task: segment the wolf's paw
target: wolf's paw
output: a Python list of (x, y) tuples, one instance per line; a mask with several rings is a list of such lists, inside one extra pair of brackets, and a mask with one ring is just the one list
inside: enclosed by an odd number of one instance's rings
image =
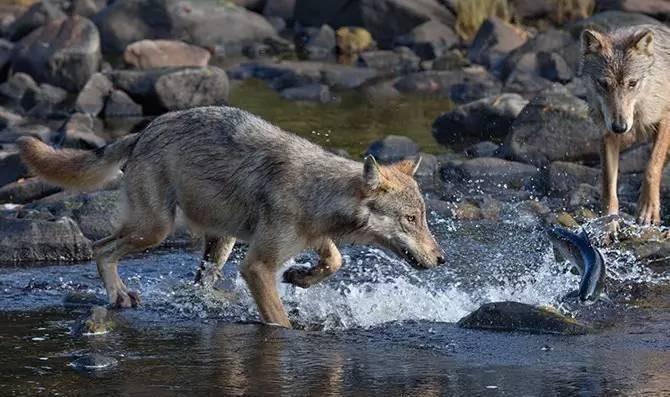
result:
[(312, 273), (311, 268), (303, 266), (292, 266), (286, 270), (283, 274), (283, 282), (297, 286), (303, 288), (308, 288), (313, 285), (312, 278)]
[(194, 279), (194, 283), (204, 288), (211, 288), (218, 281), (221, 276), (221, 272), (219, 268), (211, 263), (202, 263), (199, 268)]
[(606, 246), (612, 245), (616, 241), (617, 241), (620, 228), (619, 221), (618, 219), (614, 219), (605, 225), (603, 234), (601, 238), (601, 245)]
[(113, 307), (118, 308), (135, 308), (139, 306), (141, 302), (139, 294), (137, 292), (128, 290), (129, 291), (124, 291), (120, 290), (115, 292), (115, 296), (110, 297), (110, 302)]
[(660, 201), (652, 199), (644, 199), (640, 201), (639, 210), (639, 214), (637, 220), (639, 224), (647, 226), (660, 224)]

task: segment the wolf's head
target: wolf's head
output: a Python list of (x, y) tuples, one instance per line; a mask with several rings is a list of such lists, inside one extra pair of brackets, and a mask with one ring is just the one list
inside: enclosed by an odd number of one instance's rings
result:
[(403, 258), (417, 269), (424, 269), (436, 266), (445, 262), (442, 250), (438, 245), (428, 227), (426, 217), (425, 204), (416, 182), (413, 177), (418, 167), (420, 161), (404, 161), (388, 166), (380, 166), (371, 155), (365, 159), (364, 170), (365, 198), (364, 203), (367, 213), (365, 224), (366, 235), (372, 242), (390, 250)]
[(642, 29), (634, 31), (616, 31), (612, 33), (605, 33), (592, 29), (585, 29), (581, 35), (582, 57), (582, 71), (592, 96), (594, 104), (602, 114), (606, 128), (614, 133), (621, 134), (630, 131), (634, 123), (635, 110), (637, 102), (644, 92), (650, 70), (654, 62), (654, 33), (648, 29)]

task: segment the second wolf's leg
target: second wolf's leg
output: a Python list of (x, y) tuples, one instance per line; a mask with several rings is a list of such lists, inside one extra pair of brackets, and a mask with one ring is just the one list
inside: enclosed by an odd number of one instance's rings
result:
[(307, 268), (303, 266), (293, 266), (286, 270), (283, 275), (283, 281), (303, 288), (308, 288), (313, 285), (318, 283), (338, 271), (342, 264), (342, 259), (341, 254), (331, 239), (325, 239), (316, 250), (320, 258), (318, 263), (314, 266)]
[(233, 237), (218, 237), (205, 235), (205, 247), (203, 257), (195, 277), (195, 283), (205, 287), (210, 287), (214, 285), (219, 278), (221, 270), (233, 249), (236, 239)]
[(643, 182), (639, 199), (638, 210), (638, 223), (645, 225), (655, 225), (660, 224), (660, 187), (663, 167), (665, 163), (667, 152), (670, 145), (670, 121), (666, 115), (666, 118), (660, 122)]

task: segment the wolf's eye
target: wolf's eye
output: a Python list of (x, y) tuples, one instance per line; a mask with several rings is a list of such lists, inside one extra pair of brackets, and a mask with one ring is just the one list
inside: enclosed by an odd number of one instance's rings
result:
[(632, 89), (636, 87), (638, 83), (638, 80), (630, 80), (628, 83), (628, 87)]
[(414, 224), (416, 223), (416, 217), (413, 215), (407, 215), (405, 218), (409, 223)]
[(598, 79), (597, 82), (598, 86), (603, 89), (606, 90), (608, 89), (608, 84), (607, 80), (603, 79)]

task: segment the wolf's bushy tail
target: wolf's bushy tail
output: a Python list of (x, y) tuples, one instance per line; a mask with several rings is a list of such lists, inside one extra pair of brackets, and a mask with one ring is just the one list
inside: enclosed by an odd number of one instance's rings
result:
[(90, 190), (100, 187), (120, 174), (120, 169), (130, 154), (139, 136), (138, 134), (131, 134), (103, 147), (93, 150), (55, 149), (33, 137), (22, 137), (17, 142), (22, 160), (30, 170), (46, 181), (58, 186), (80, 190)]

